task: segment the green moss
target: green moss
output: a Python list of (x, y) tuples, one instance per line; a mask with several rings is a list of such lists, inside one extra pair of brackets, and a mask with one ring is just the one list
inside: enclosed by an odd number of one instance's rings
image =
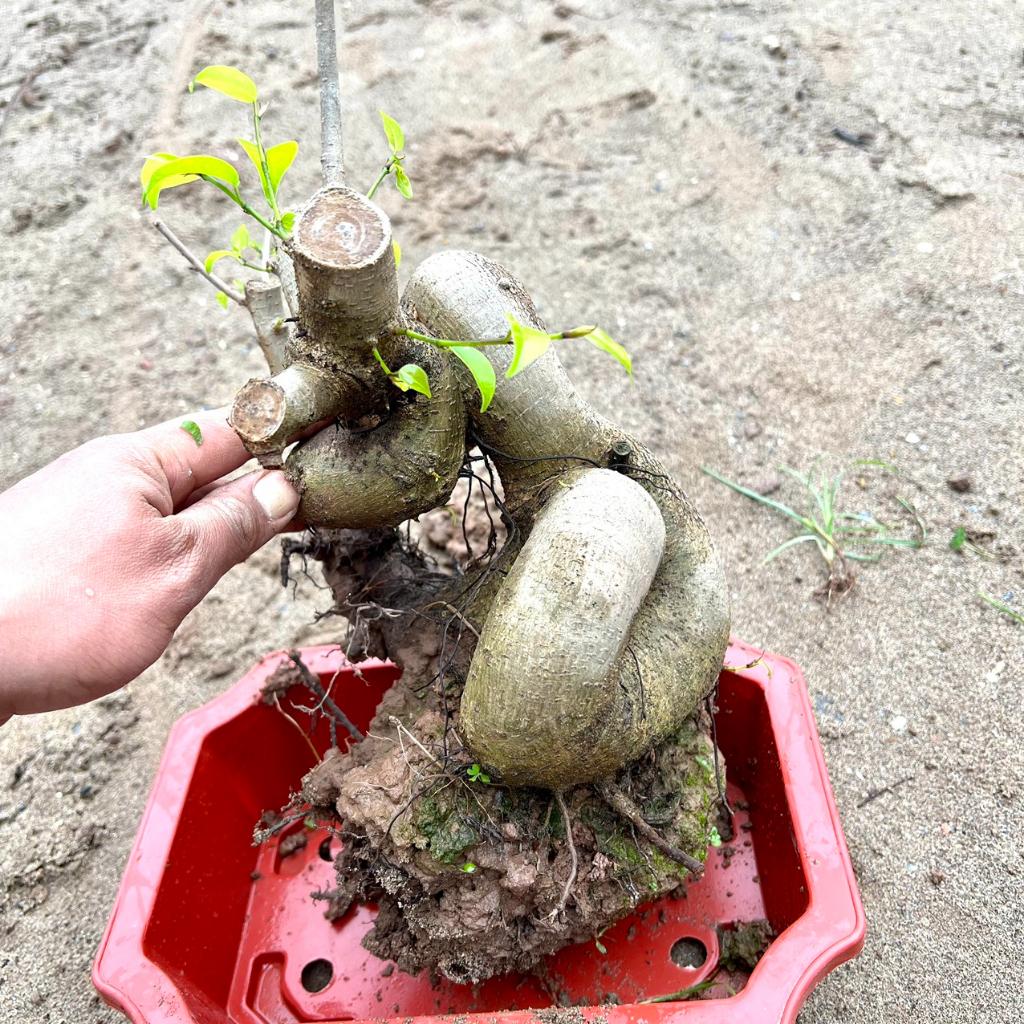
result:
[(448, 800), (439, 795), (434, 797), (426, 797), (419, 802), (416, 815), (416, 828), (426, 842), (415, 844), (428, 849), (432, 856), (441, 863), (452, 864), (468, 849), (480, 842), (480, 836), (467, 819), (459, 800)]

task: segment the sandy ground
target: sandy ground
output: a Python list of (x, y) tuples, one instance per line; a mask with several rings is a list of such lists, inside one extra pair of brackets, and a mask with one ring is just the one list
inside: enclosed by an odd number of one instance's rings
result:
[[(825, 980), (807, 1003), (802, 1022), (1014, 1022), (1021, 1017), (1023, 767), (1020, 743), (1024, 630), (977, 600), (979, 587), (1022, 603), (1022, 396), (1022, 28), (1013, 0), (921, 2), (581, 3), (343, 2), (348, 162), (353, 182), (369, 184), (381, 156), (374, 111), (383, 106), (406, 126), (416, 203), (388, 201), (408, 268), (440, 246), (475, 247), (505, 262), (528, 284), (551, 323), (599, 322), (630, 347), (638, 370), (632, 387), (598, 353), (573, 349), (565, 355), (575, 379), (596, 404), (650, 440), (706, 514), (729, 564), (737, 635), (794, 658), (805, 668), (871, 927), (864, 955)], [(10, 115), (0, 142), (0, 226), (5, 257), (0, 293), (0, 487), (84, 439), (224, 402), (261, 365), (241, 313), (226, 314), (138, 214), (135, 178), (140, 155), (154, 149), (231, 151), (240, 109), (211, 95), (185, 95), (189, 74), (206, 63), (240, 63), (272, 99), (268, 134), (305, 142), (288, 193), (298, 203), (316, 184), (318, 142), (310, 4), (125, 1), (5, 4), (0, 80), (7, 100), (33, 66), (48, 64)], [(0, 1020), (114, 1022), (90, 987), (88, 971), (170, 723), (220, 690), (266, 650), (312, 638), (311, 613), (325, 598), (310, 589), (294, 601), (277, 586), (274, 546), (231, 573), (185, 624), (163, 659), (124, 693), (86, 708), (15, 722), (0, 730)], [(891, 459), (904, 473), (894, 485), (854, 471), (846, 507), (898, 519), (897, 493), (916, 504), (930, 531), (924, 551), (892, 553), (830, 614), (812, 597), (822, 568), (806, 547), (761, 567), (761, 556), (788, 536), (786, 524), (700, 474), (702, 463), (753, 484), (772, 480), (780, 463), (806, 469), (818, 459), (834, 470), (860, 458)], [(166, 218), (200, 249), (218, 247), (238, 221), (214, 196), (168, 197)], [(994, 557), (951, 552), (946, 542), (960, 524), (977, 532)], [(945, 480), (968, 473), (972, 489), (957, 494)], [(775, 497), (800, 500), (787, 480)]]

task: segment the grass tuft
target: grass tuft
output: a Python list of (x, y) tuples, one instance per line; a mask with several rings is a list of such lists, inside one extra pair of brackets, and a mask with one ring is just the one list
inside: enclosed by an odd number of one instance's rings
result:
[[(882, 552), (871, 548), (897, 548), (920, 549), (927, 540), (927, 529), (919, 513), (909, 501), (896, 497), (897, 502), (912, 517), (916, 536), (904, 536), (896, 533), (894, 527), (869, 512), (847, 512), (839, 509), (839, 500), (844, 471), (831, 476), (822, 471), (803, 474), (789, 467), (780, 467), (781, 471), (799, 484), (809, 500), (806, 510), (799, 510), (748, 488), (707, 467), (701, 467), (704, 473), (738, 493), (797, 523), (798, 532), (768, 553), (761, 563), (767, 563), (789, 549), (801, 544), (813, 543), (827, 566), (828, 576), (817, 594), (829, 605), (833, 599), (847, 593), (854, 584), (856, 578), (850, 562), (879, 562)], [(859, 467), (873, 466), (887, 472), (898, 473), (894, 466), (879, 460), (860, 460), (854, 464)]]

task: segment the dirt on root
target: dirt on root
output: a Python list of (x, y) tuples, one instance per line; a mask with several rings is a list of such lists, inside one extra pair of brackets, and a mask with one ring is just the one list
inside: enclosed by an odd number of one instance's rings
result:
[[(459, 983), (476, 982), (494, 975), (533, 970), (543, 958), (563, 946), (595, 936), (639, 905), (685, 887), (688, 870), (663, 855), (606, 805), (588, 785), (565, 793), (568, 822), (550, 791), (506, 788), (473, 761), (436, 705), (433, 692), (422, 698), (400, 682), (384, 699), (367, 738), (347, 753), (332, 752), (304, 778), (302, 795), (322, 817), (335, 818), (346, 842), (335, 862), (337, 888), (328, 894), (328, 917), (340, 918), (354, 901), (376, 901), (380, 912), (363, 945), (413, 975), (427, 968)], [(706, 723), (693, 718), (677, 735), (619, 776), (616, 783), (641, 806), (644, 816), (671, 842), (702, 862), (707, 849), (718, 796)]]

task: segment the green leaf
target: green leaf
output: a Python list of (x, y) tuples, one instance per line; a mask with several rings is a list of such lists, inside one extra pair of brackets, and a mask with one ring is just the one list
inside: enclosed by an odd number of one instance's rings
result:
[(283, 230), (287, 232), (291, 232), (294, 226), (296, 215), (293, 211), (285, 211), (281, 216), (280, 224)]
[(413, 193), (411, 183), (403, 167), (399, 164), (395, 164), (394, 169), (396, 187), (399, 192), (405, 199), (413, 199)]
[(180, 429), (189, 434), (197, 446), (202, 446), (203, 440), (201, 429), (193, 420), (185, 420), (180, 425)]
[(416, 364), (405, 364), (391, 375), (392, 382), (403, 391), (412, 390), (430, 398), (431, 394), (428, 377), (424, 369)]
[(392, 154), (399, 154), (404, 150), (405, 140), (404, 133), (397, 121), (396, 121), (382, 110), (379, 111), (388, 144)]
[(251, 237), (247, 225), (243, 224), (236, 229), (231, 238), (231, 243), (233, 251), (240, 254), (247, 248), (251, 246)]
[(813, 534), (802, 534), (788, 540), (781, 544), (766, 555), (762, 561), (762, 566), (772, 560), (786, 550), (798, 544), (818, 540)]
[(299, 145), (297, 141), (287, 141), (275, 145), (266, 150), (266, 156), (270, 177), (270, 181), (275, 193), (284, 175), (292, 164), (296, 156)]
[(596, 948), (601, 955), (606, 955), (608, 951), (606, 946), (598, 939), (595, 938), (594, 943)]
[(393, 240), (392, 246), (396, 271), (400, 265), (402, 257), (402, 251), (400, 246), (397, 242)]
[(966, 529), (961, 526), (956, 529), (949, 543), (950, 549), (954, 551), (960, 551), (965, 545), (967, 538)]
[(459, 359), (469, 370), (473, 377), (481, 396), (481, 412), (485, 412), (491, 403), (496, 389), (496, 373), (490, 361), (478, 348), (470, 346), (452, 346), (447, 350)]
[(176, 155), (164, 152), (160, 152), (147, 157), (143, 164), (140, 173), (140, 180), (143, 192), (147, 189), (150, 179), (157, 168), (161, 167), (168, 161), (177, 159)]
[(216, 301), (220, 304), (223, 309), (227, 310), (229, 303), (229, 297), (224, 291), (217, 291), (215, 295)]
[(154, 169), (150, 176), (144, 195), (145, 201), (155, 210), (158, 204), (158, 196), (163, 189), (195, 180), (195, 176), (204, 175), (221, 180), (235, 189), (240, 182), (238, 172), (231, 164), (219, 158), (208, 155), (194, 155), (167, 161), (161, 166)]
[(1004, 602), (983, 591), (978, 590), (978, 594), (986, 603), (1012, 620), (1024, 626), (1024, 615), (1019, 612)]
[(513, 358), (506, 372), (506, 378), (510, 379), (545, 354), (551, 342), (551, 335), (532, 327), (521, 324), (510, 314), (505, 315), (511, 327), (511, 338), (514, 349)]
[(713, 847), (720, 847), (722, 844), (722, 840), (716, 826), (712, 826), (709, 837), (709, 844)]
[(259, 148), (255, 143), (239, 137), (237, 140), (249, 158), (251, 162), (256, 169), (264, 196), (270, 206), (272, 192), (267, 178), (264, 172)]
[(616, 342), (602, 328), (595, 328), (583, 336), (598, 348), (610, 355), (622, 366), (631, 377), (632, 371), (631, 359), (627, 351), (623, 346)]
[(214, 265), (221, 259), (228, 257), (238, 259), (238, 255), (234, 250), (214, 250), (209, 253), (204, 262), (204, 266), (207, 273), (211, 273)]
[(189, 84), (189, 92), (193, 92), (196, 84), (204, 86), (240, 102), (255, 103), (258, 94), (256, 85), (251, 78), (235, 67), (215, 65), (202, 69)]
[(477, 865), (472, 862), (465, 862), (461, 868), (462, 872), (467, 873), (474, 873), (477, 869)]

